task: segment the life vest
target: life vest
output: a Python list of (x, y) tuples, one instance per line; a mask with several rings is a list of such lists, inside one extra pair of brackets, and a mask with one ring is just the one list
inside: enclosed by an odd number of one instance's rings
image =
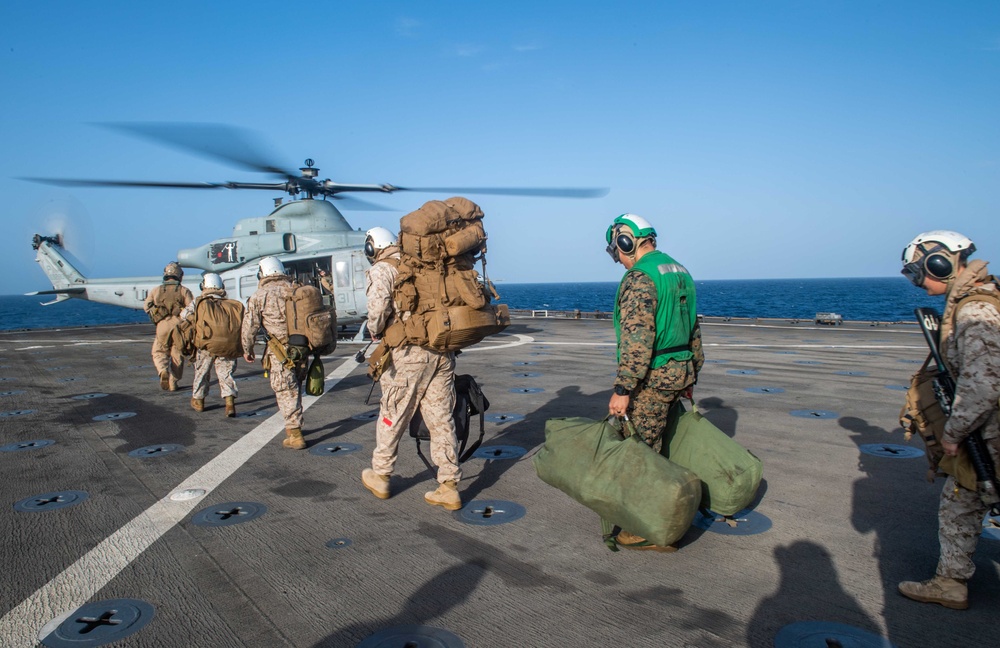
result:
[[(695, 290), (694, 282), (687, 270), (668, 255), (657, 249), (642, 256), (628, 272), (641, 272), (653, 280), (657, 293), (657, 309), (655, 315), (656, 332), (650, 368), (657, 368), (667, 364), (671, 360), (687, 361), (693, 357), (690, 344), (692, 335), (697, 322)], [(621, 289), (620, 284), (615, 304), (614, 319), (616, 337), (620, 347), (621, 334), (619, 301)]]

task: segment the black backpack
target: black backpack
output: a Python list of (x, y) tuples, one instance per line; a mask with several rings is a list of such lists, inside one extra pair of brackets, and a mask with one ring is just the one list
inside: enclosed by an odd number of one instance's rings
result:
[[(453, 414), (459, 446), (458, 454), (459, 462), (465, 462), (476, 450), (481, 445), (485, 432), (484, 420), (486, 412), (491, 404), (471, 375), (464, 374), (455, 376), (456, 399)], [(409, 425), (409, 435), (415, 439), (418, 453), (426, 461), (420, 447), (420, 440), (430, 440), (430, 434), (418, 407)], [(479, 414), (479, 423), (480, 431), (479, 438), (466, 450), (469, 437), (471, 415)]]

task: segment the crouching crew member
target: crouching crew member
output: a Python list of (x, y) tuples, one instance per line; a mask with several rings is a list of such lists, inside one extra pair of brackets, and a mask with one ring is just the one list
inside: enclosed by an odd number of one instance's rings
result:
[(284, 448), (303, 449), (307, 446), (302, 435), (302, 413), (301, 385), (306, 373), (306, 358), (289, 357), (288, 334), (286, 315), (286, 299), (290, 298), (294, 290), (292, 279), (286, 275), (284, 267), (280, 260), (274, 257), (263, 257), (259, 263), (258, 278), (259, 282), (257, 291), (249, 298), (242, 325), (241, 338), (245, 360), (251, 364), (254, 360), (254, 338), (262, 326), (269, 339), (262, 356), (262, 365), (269, 374), (270, 383), (275, 394), (278, 407), (284, 418), (286, 437), (283, 442)]
[[(618, 369), (609, 406), (609, 414), (629, 417), (642, 439), (656, 452), (660, 452), (670, 407), (681, 397), (691, 397), (693, 386), (704, 363), (700, 329), (697, 321), (695, 287), (689, 272), (670, 256), (656, 249), (656, 230), (643, 218), (630, 213), (616, 217), (606, 233), (607, 250), (614, 261), (622, 264), (627, 270), (618, 288), (614, 314), (618, 356)], [(665, 550), (623, 530), (617, 537), (618, 545), (628, 548)]]
[[(949, 457), (958, 457), (960, 448), (977, 429), (997, 471), (1000, 475), (1000, 422), (998, 408), (1000, 396), (1000, 294), (995, 278), (987, 273), (987, 262), (967, 259), (976, 250), (972, 241), (959, 233), (939, 230), (920, 234), (903, 250), (903, 274), (916, 286), (925, 289), (928, 295), (947, 295), (940, 328), (940, 352), (955, 382), (955, 397), (942, 433), (941, 448)], [(953, 609), (966, 609), (968, 605), (967, 582), (976, 569), (972, 559), (988, 508), (977, 491), (975, 483), (962, 483), (952, 474), (945, 481), (939, 504), (939, 534), (940, 555), (934, 578), (920, 582), (901, 582), (897, 587), (903, 595), (916, 601), (934, 603)]]
[[(391, 356), (379, 380), (382, 393), (379, 416), (376, 426), (376, 445), (372, 459), (372, 467), (362, 472), (362, 484), (379, 499), (390, 498), (390, 480), (397, 457), (398, 445), (418, 407), (430, 433), (431, 460), (437, 467), (438, 490), (425, 493), (425, 502), (452, 510), (459, 510), (462, 505), (457, 486), (461, 476), (457, 455), (457, 439), (453, 415), (455, 403), (455, 357), (453, 352), (443, 353), (404, 343), (390, 350)], [(380, 339), (385, 330), (397, 319), (393, 297), (393, 285), (398, 273), (400, 255), (396, 237), (385, 228), (377, 227), (367, 231), (365, 252), (373, 266), (368, 272), (366, 292), (368, 308), (367, 326), (373, 340)]]
[(192, 302), (193, 296), (190, 290), (182, 285), (183, 271), (178, 262), (169, 262), (164, 269), (163, 283), (150, 291), (144, 303), (144, 309), (156, 327), (156, 334), (152, 349), (152, 359), (159, 376), (161, 389), (175, 391), (183, 373), (183, 356), (180, 346), (170, 347), (169, 340), (171, 332), (180, 320), (179, 316), (183, 309)]
[(195, 356), (191, 406), (195, 411), (202, 412), (209, 385), (210, 370), (214, 367), (225, 406), (226, 417), (236, 416), (235, 401), (239, 391), (233, 376), (242, 347), (240, 340), (242, 320), (244, 309), (240, 302), (228, 299), (222, 279), (217, 273), (205, 273), (200, 284), (201, 294), (181, 312), (180, 320), (193, 327), (194, 344), (197, 348)]

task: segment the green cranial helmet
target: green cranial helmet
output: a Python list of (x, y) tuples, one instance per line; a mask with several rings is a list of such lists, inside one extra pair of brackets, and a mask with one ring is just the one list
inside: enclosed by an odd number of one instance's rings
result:
[(656, 231), (646, 219), (631, 213), (625, 213), (615, 218), (606, 233), (606, 240), (608, 244), (607, 251), (616, 264), (620, 259), (620, 254), (624, 254), (630, 257), (634, 254), (642, 241), (649, 239), (656, 240)]

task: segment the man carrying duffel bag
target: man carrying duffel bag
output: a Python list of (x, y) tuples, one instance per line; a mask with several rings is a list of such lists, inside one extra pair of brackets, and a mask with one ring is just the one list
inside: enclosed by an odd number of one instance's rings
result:
[[(624, 214), (616, 218), (606, 232), (607, 251), (614, 261), (622, 264), (626, 270), (617, 292), (614, 314), (618, 353), (618, 367), (609, 409), (610, 415), (630, 418), (642, 440), (658, 454), (661, 450), (671, 405), (683, 396), (690, 397), (704, 360), (697, 317), (695, 287), (691, 276), (683, 266), (656, 247), (656, 231), (648, 221), (634, 214)], [(619, 546), (640, 549), (654, 548), (645, 539), (625, 531), (612, 533)]]

